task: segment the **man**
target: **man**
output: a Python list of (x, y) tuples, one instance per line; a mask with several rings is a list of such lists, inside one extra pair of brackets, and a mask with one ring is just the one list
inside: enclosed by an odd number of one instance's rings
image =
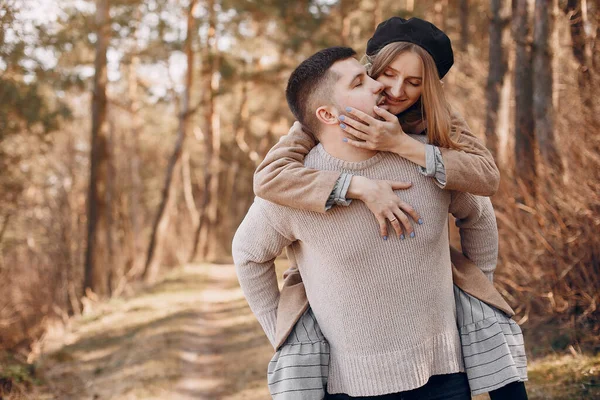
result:
[(427, 223), (415, 227), (415, 238), (409, 241), (383, 241), (375, 237), (379, 227), (364, 204), (354, 203), (344, 210), (333, 209), (324, 214), (286, 208), (257, 198), (236, 233), (233, 244), (233, 254), (241, 286), (253, 311), (271, 342), (275, 344), (279, 293), (273, 261), (284, 247), (290, 246), (297, 262), (314, 316), (330, 345), (328, 392), (348, 396), (376, 396), (411, 391), (419, 387), (426, 393), (445, 393), (447, 399), (454, 393), (457, 399), (470, 398), (469, 387), (463, 373), (460, 339), (456, 325), (447, 225), (448, 211), (462, 222), (461, 239), (470, 245), (472, 254), (496, 266), (497, 238), (481, 237), (478, 229), (469, 229), (491, 210), (490, 200), (467, 194), (441, 190), (407, 161), (392, 153), (382, 153), (339, 145), (347, 134), (338, 126), (342, 107), (353, 107), (374, 116), (372, 110), (381, 99), (382, 85), (368, 77), (351, 49), (338, 47), (322, 50), (303, 62), (293, 73), (288, 83), (287, 98), (291, 109), (298, 120), (316, 134), (320, 142), (306, 158), (305, 165), (316, 169), (349, 171), (373, 179), (413, 182), (413, 188), (403, 193), (409, 203), (417, 208)]

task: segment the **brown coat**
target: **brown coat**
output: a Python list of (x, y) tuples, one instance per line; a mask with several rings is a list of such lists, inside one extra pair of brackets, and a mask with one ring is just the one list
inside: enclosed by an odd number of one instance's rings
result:
[[(302, 129), (297, 121), (292, 127), (288, 135), (284, 136), (270, 151), (255, 173), (254, 180), (254, 190), (256, 195), (278, 204), (324, 213), (326, 203), (341, 172), (333, 171), (318, 171), (305, 168), (303, 164), (304, 158), (316, 144), (314, 137)], [(496, 192), (499, 182), (499, 173), (491, 154), (487, 149), (470, 131), (469, 127), (461, 116), (454, 113), (453, 120), (454, 139), (463, 146), (464, 151), (440, 148), (446, 171), (446, 189), (472, 193), (477, 195), (490, 196)], [(479, 268), (459, 251), (451, 247), (452, 270), (454, 283), (465, 292), (499, 309), (511, 316), (515, 313)], [(302, 280), (296, 268), (285, 280), (280, 297), (277, 315), (276, 338), (276, 349), (282, 345), (297, 321), (308, 307), (308, 302)], [(295, 260), (290, 258), (291, 264), (295, 267)]]

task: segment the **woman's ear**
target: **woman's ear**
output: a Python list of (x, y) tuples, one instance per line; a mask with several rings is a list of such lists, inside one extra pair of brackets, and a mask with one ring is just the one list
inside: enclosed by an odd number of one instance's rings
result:
[(325, 124), (330, 125), (335, 125), (339, 124), (337, 110), (331, 106), (320, 106), (316, 111), (316, 116), (319, 121)]

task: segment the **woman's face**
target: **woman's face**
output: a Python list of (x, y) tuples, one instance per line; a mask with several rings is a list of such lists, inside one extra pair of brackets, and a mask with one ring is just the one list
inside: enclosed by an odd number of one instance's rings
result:
[(379, 76), (376, 80), (384, 85), (384, 90), (385, 102), (380, 106), (391, 113), (396, 115), (406, 110), (418, 101), (422, 93), (423, 77), (423, 64), (421, 58), (413, 52), (408, 51), (398, 55), (386, 68)]

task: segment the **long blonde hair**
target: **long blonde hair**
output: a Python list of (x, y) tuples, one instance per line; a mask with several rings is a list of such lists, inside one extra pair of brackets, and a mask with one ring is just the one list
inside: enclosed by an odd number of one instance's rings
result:
[(423, 91), (414, 111), (409, 111), (405, 115), (401, 115), (402, 119), (415, 121), (425, 119), (427, 124), (427, 135), (428, 143), (441, 147), (455, 149), (462, 149), (460, 145), (451, 138), (452, 129), (452, 109), (446, 99), (434, 60), (428, 52), (418, 45), (408, 42), (395, 42), (387, 45), (373, 56), (366, 56), (367, 68), (371, 77), (376, 80), (396, 58), (400, 54), (411, 51), (421, 58), (423, 65)]

